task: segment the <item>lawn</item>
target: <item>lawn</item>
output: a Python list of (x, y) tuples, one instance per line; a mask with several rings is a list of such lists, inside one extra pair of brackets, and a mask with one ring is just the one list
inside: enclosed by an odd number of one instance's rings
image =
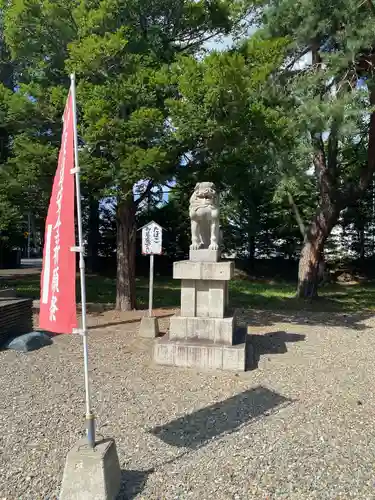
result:
[[(306, 309), (306, 310), (351, 312), (364, 310), (375, 311), (375, 283), (367, 283), (351, 285), (334, 284), (322, 287), (320, 291), (320, 297), (317, 301), (309, 302), (302, 302), (294, 298), (295, 284), (287, 282), (253, 281), (243, 279), (230, 281), (230, 302), (235, 307), (281, 310), (285, 309), (292, 310)], [(87, 275), (86, 279), (87, 297), (87, 302), (104, 303), (113, 303), (115, 299), (116, 287), (115, 279), (96, 275)], [(178, 280), (156, 277), (154, 291), (154, 307), (179, 307), (180, 284)], [(39, 300), (40, 288), (40, 275), (30, 275), (7, 277), (0, 278), (0, 288), (14, 287), (19, 295)], [(147, 306), (148, 296), (148, 280), (143, 278), (137, 278), (137, 294), (138, 306), (141, 310)], [(77, 279), (77, 298), (79, 301), (79, 283)]]

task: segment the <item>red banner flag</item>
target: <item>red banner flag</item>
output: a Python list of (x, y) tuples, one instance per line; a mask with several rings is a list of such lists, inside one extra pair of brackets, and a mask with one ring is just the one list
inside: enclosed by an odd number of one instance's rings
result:
[(75, 244), (74, 207), (74, 175), (70, 172), (74, 165), (74, 145), (73, 104), (71, 92), (69, 94), (64, 112), (62, 142), (46, 221), (43, 260), (43, 266), (41, 278), (40, 315), (39, 321), (40, 328), (54, 333), (72, 333), (77, 326), (76, 303), (76, 253), (71, 249)]

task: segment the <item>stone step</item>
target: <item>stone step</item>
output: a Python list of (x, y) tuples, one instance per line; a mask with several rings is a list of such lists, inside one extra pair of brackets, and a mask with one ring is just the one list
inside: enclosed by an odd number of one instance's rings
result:
[(210, 341), (216, 343), (221, 343), (229, 345), (233, 345), (233, 334), (235, 326), (235, 317), (219, 318), (207, 318), (175, 315), (170, 318), (170, 329), (169, 334), (171, 340), (183, 340), (194, 339)]
[(190, 249), (189, 254), (189, 260), (195, 262), (218, 262), (220, 259), (220, 250), (211, 250), (207, 248), (205, 249), (198, 249), (196, 250)]
[(173, 279), (202, 280), (211, 280), (228, 281), (232, 279), (234, 274), (234, 262), (196, 262), (188, 260), (180, 261), (174, 262), (173, 269)]
[(172, 340), (193, 340), (205, 341), (227, 345), (235, 345), (245, 342), (247, 331), (246, 326), (240, 325), (237, 321), (237, 311), (231, 310), (232, 315), (224, 318), (208, 318), (186, 317), (176, 314), (170, 318), (169, 338)]
[(154, 361), (158, 364), (173, 366), (203, 369), (213, 369), (235, 371), (244, 371), (253, 364), (253, 352), (251, 344), (245, 342), (240, 344), (230, 346), (228, 345), (207, 341), (186, 339), (188, 340), (171, 340), (167, 334), (154, 342)]

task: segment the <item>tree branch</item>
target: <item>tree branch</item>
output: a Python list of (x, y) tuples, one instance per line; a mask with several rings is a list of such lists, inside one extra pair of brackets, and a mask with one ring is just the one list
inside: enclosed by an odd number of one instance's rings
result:
[(136, 207), (138, 207), (140, 203), (142, 203), (149, 195), (151, 191), (154, 186), (154, 181), (150, 180), (149, 179), (148, 184), (144, 192), (140, 195), (138, 199), (134, 201)]
[[(360, 168), (359, 178), (359, 182), (354, 183), (353, 181), (348, 188), (343, 195), (343, 199), (346, 203), (350, 202), (351, 203), (357, 200), (367, 188), (375, 172), (375, 111), (372, 111), (370, 119), (368, 138), (368, 144), (367, 163)], [(371, 89), (369, 98), (371, 107), (375, 107), (375, 84)]]
[(288, 190), (287, 192), (288, 200), (291, 207), (293, 211), (298, 225), (303, 239), (304, 241), (306, 237), (306, 228), (300, 212), (297, 205), (296, 204), (292, 195)]
[(375, 7), (372, 1), (373, 0), (367, 0), (367, 4), (373, 15), (375, 15)]
[(293, 58), (290, 63), (289, 62), (285, 69), (287, 71), (293, 68), (294, 65), (303, 57), (309, 52), (311, 51), (311, 45), (309, 45), (306, 47)]
[(200, 45), (221, 34), (221, 33), (222, 32), (218, 31), (216, 32), (211, 34), (203, 38), (197, 38), (192, 41), (191, 41), (185, 45), (180, 45), (179, 49), (178, 50), (179, 52), (183, 52), (192, 48), (197, 45)]
[(339, 127), (336, 119), (333, 119), (331, 128), (328, 139), (327, 156), (327, 167), (333, 178), (337, 177), (336, 176), (337, 165), (338, 145), (338, 131)]

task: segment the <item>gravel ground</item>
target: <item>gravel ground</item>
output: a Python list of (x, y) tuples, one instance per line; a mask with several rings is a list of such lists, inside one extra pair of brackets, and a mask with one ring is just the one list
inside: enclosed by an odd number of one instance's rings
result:
[[(196, 371), (154, 366), (150, 358), (152, 341), (136, 338), (136, 318), (119, 317), (107, 312), (90, 318), (90, 356), (94, 406), (100, 435), (115, 438), (123, 475), (122, 499), (352, 499), (375, 499), (375, 470), (374, 466), (375, 428), (374, 422), (375, 352), (373, 345), (375, 318), (364, 314), (355, 316), (312, 314), (291, 315), (255, 312), (250, 315), (251, 333), (259, 334), (255, 340), (259, 356), (259, 369), (244, 373), (200, 373)], [(0, 409), (0, 499), (57, 499), (66, 452), (82, 434), (84, 407), (83, 401), (82, 354), (80, 338), (75, 336), (58, 336), (53, 345), (26, 355), (0, 351), (1, 404)], [(163, 318), (161, 327), (166, 330), (168, 319)]]

